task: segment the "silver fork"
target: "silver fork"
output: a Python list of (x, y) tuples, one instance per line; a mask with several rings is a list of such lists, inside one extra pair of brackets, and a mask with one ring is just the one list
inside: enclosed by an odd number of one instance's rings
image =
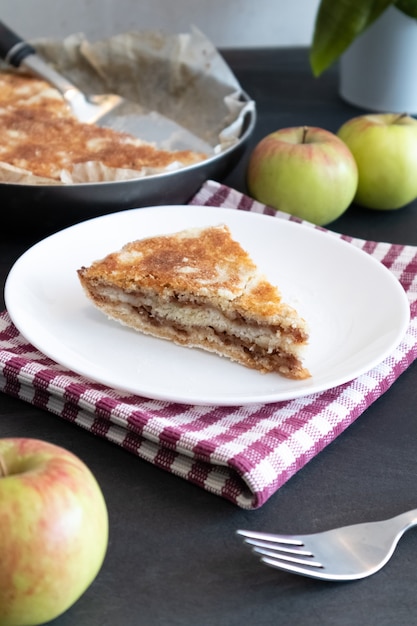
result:
[(417, 508), (386, 520), (351, 525), (314, 534), (300, 535), (281, 535), (240, 530), (236, 533), (243, 536), (245, 542), (253, 547), (253, 551), (261, 556), (261, 561), (270, 566), (293, 573), (324, 580), (335, 581), (355, 580), (372, 575), (383, 567), (391, 557), (402, 535), (409, 529), (417, 524)]

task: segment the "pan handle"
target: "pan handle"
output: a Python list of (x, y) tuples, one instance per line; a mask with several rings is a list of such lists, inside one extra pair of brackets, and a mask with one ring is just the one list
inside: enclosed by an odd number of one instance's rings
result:
[(18, 67), (27, 56), (35, 53), (35, 49), (30, 44), (26, 42), (5, 25), (1, 20), (0, 23), (0, 57), (13, 66)]

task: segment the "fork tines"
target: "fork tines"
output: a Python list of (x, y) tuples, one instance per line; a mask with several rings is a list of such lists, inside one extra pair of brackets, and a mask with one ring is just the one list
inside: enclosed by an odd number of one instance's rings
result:
[[(299, 571), (299, 573), (306, 573), (304, 568), (323, 568), (322, 564), (315, 560), (312, 552), (306, 549), (303, 542), (295, 536), (279, 535), (250, 531), (238, 530), (237, 534), (243, 536), (246, 544), (250, 545), (255, 553), (261, 555), (261, 561), (271, 566), (292, 571)], [(302, 566), (303, 571), (301, 572), (298, 566)]]

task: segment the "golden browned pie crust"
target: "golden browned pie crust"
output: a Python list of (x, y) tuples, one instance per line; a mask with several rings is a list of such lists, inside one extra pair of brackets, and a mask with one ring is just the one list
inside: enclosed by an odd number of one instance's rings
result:
[[(81, 123), (75, 118), (57, 90), (44, 81), (30, 76), (9, 72), (0, 72), (0, 163), (29, 172), (34, 176), (58, 181), (62, 180), (62, 171), (71, 171), (75, 165), (91, 162), (99, 163), (107, 167), (136, 171), (143, 174), (144, 168), (161, 172), (174, 163), (184, 166), (199, 162), (207, 156), (187, 150), (173, 152), (158, 149), (153, 146), (130, 135), (107, 128)], [(4, 180), (8, 170), (2, 173), (0, 168), (0, 180)]]
[(87, 295), (97, 307), (111, 318), (147, 334), (172, 341), (180, 345), (201, 348), (229, 358), (241, 364), (265, 372), (276, 372), (293, 379), (303, 379), (311, 376), (301, 361), (301, 352), (308, 340), (307, 324), (292, 307), (283, 302), (279, 293), (258, 270), (251, 258), (232, 237), (227, 225), (190, 229), (169, 235), (157, 236), (128, 243), (122, 249), (78, 270), (78, 276)]

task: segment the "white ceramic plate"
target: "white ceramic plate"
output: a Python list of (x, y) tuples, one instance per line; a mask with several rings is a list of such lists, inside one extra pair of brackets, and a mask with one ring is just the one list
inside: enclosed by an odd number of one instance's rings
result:
[[(14, 323), (27, 340), (57, 362), (89, 378), (115, 388), (151, 398), (195, 404), (241, 405), (250, 403), (286, 400), (325, 390), (353, 379), (382, 361), (398, 344), (406, 331), (409, 320), (409, 305), (404, 290), (395, 278), (384, 266), (364, 252), (332, 235), (307, 226), (243, 211), (194, 206), (166, 206), (124, 211), (83, 222), (50, 236), (28, 250), (16, 263), (9, 274), (5, 291), (6, 306)], [(109, 320), (88, 301), (79, 283), (76, 269), (119, 248), (128, 241), (156, 234), (170, 233), (189, 227), (211, 225), (227, 223), (233, 235), (250, 254), (272, 283), (278, 285), (286, 301), (296, 307), (310, 325), (310, 342), (305, 354), (305, 363), (313, 376), (308, 380), (292, 381), (275, 374), (264, 375), (204, 351), (177, 346), (167, 341), (149, 337)]]

